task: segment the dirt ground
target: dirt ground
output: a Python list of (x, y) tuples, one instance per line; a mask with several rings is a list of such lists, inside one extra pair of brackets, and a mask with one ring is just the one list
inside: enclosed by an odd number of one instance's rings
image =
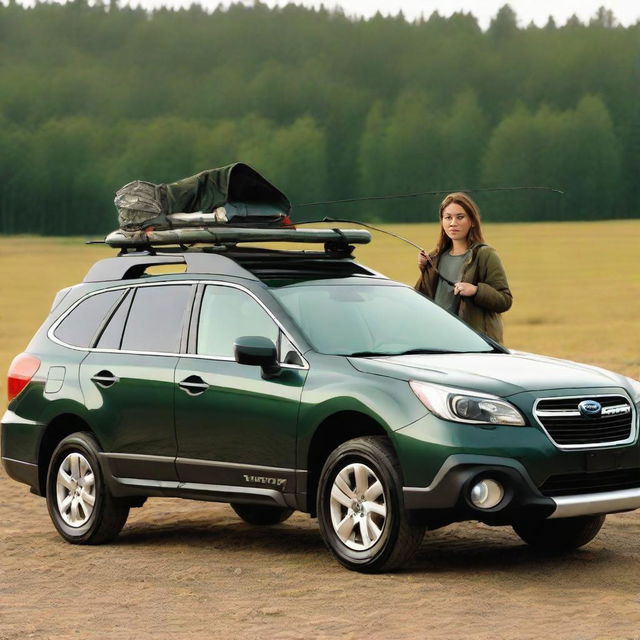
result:
[(392, 575), (368, 576), (343, 570), (325, 550), (315, 521), (300, 513), (277, 527), (261, 528), (243, 524), (227, 505), (156, 498), (134, 511), (114, 544), (96, 547), (72, 546), (60, 539), (49, 521), (45, 502), (0, 472), (0, 640), (82, 638), (86, 640), (167, 638), (342, 639), (468, 638), (494, 640), (520, 638), (603, 639), (640, 640), (640, 512), (609, 516), (599, 536), (587, 548), (561, 558), (540, 557), (523, 545), (511, 530), (467, 523), (428, 533), (416, 558), (405, 570)]

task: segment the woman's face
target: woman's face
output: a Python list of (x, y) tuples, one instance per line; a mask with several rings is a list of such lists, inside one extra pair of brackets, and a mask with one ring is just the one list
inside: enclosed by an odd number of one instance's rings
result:
[(441, 222), (443, 229), (447, 236), (452, 240), (466, 240), (472, 225), (471, 219), (462, 206), (458, 203), (452, 202), (443, 209)]

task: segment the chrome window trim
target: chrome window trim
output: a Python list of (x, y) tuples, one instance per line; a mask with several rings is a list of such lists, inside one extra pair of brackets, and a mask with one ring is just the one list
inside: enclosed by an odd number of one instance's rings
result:
[[(262, 302), (256, 295), (245, 287), (236, 283), (232, 283), (223, 281), (208, 280), (206, 281), (200, 281), (206, 286), (225, 286), (237, 289), (246, 293), (263, 309), (276, 325), (284, 334), (293, 346), (304, 364), (302, 365), (296, 365), (279, 362), (278, 364), (283, 368), (304, 370), (309, 369), (308, 363), (304, 357), (301, 350), (291, 336), (280, 322), (275, 316)], [(181, 355), (190, 357), (194, 357), (217, 360), (228, 360), (235, 361), (235, 359), (227, 356), (212, 356), (190, 353)], [(198, 327), (199, 325), (199, 317), (198, 319)]]
[[(545, 397), (537, 398), (534, 403), (532, 411), (533, 417), (554, 446), (561, 450), (600, 449), (619, 445), (630, 444), (636, 441), (637, 435), (637, 418), (635, 405), (625, 390), (618, 393), (601, 393)], [(576, 444), (570, 445), (561, 445), (556, 442), (539, 419), (538, 415), (545, 417), (568, 417), (581, 415), (580, 413), (569, 410), (560, 410), (556, 412), (550, 411), (537, 412), (537, 407), (540, 402), (547, 400), (583, 400), (598, 397), (596, 398), (615, 397), (622, 397), (628, 400), (631, 410), (631, 425), (629, 437), (623, 440), (619, 440), (602, 443)]]
[(55, 331), (58, 327), (74, 309), (86, 300), (93, 296), (112, 291), (129, 288), (125, 285), (118, 286), (101, 289), (91, 292), (83, 296), (71, 305), (51, 326), (47, 332), (47, 337), (57, 344), (63, 346), (79, 351), (89, 351), (92, 349), (69, 344), (61, 340), (54, 335)]
[(170, 280), (158, 282), (126, 284), (122, 284), (93, 291), (83, 296), (75, 302), (53, 323), (47, 332), (47, 337), (54, 343), (77, 351), (103, 353), (120, 353), (132, 355), (165, 356), (183, 358), (192, 358), (216, 361), (224, 361), (235, 362), (234, 358), (226, 356), (213, 356), (190, 353), (170, 352), (161, 352), (115, 349), (105, 349), (81, 347), (69, 344), (61, 340), (54, 335), (55, 330), (76, 307), (88, 298), (108, 291), (134, 289), (132, 288), (174, 285), (195, 285), (202, 284), (207, 285), (226, 286), (238, 289), (246, 293), (256, 301), (266, 312), (291, 343), (300, 357), (304, 365), (298, 365), (279, 362), (280, 368), (298, 370), (309, 370), (309, 363), (304, 357), (302, 351), (289, 333), (275, 316), (260, 300), (256, 295), (245, 287), (236, 283), (214, 280)]

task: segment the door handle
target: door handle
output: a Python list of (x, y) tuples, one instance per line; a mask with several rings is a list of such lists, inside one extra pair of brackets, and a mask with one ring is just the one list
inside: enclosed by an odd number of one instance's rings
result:
[(196, 375), (191, 375), (178, 383), (178, 386), (189, 395), (194, 396), (202, 394), (211, 386), (205, 382), (202, 378)]
[(103, 388), (108, 388), (115, 384), (115, 383), (119, 382), (119, 378), (113, 375), (110, 371), (106, 370), (102, 370), (90, 378), (97, 385)]

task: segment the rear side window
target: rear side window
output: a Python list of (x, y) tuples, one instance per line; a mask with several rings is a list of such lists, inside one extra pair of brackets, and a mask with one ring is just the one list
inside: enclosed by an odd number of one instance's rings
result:
[(128, 291), (124, 300), (120, 301), (117, 308), (113, 313), (97, 342), (96, 348), (101, 349), (108, 349), (119, 350), (124, 328), (133, 296), (133, 291)]
[(80, 302), (62, 321), (54, 331), (55, 337), (67, 344), (80, 347), (89, 347), (103, 322), (124, 292), (120, 290), (112, 290), (93, 295)]
[(121, 344), (122, 350), (155, 352), (162, 353), (178, 353), (179, 351), (183, 322), (187, 305), (190, 299), (191, 285), (164, 285), (162, 286), (138, 287), (135, 291), (135, 295), (128, 317)]

